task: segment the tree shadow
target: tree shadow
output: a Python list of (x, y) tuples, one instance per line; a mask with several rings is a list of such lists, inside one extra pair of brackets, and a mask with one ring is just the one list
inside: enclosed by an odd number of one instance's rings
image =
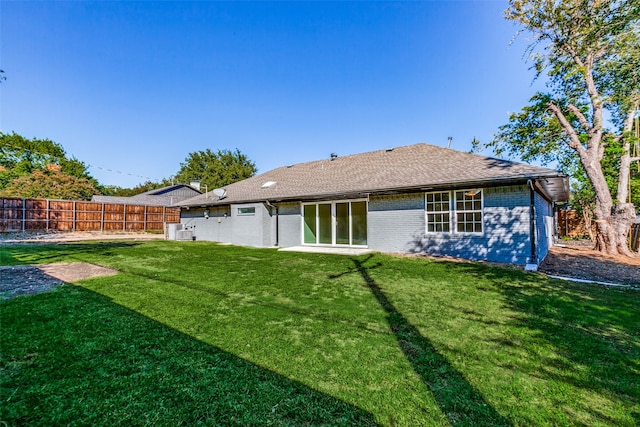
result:
[(406, 359), (431, 392), (443, 413), (451, 424), (501, 426), (509, 426), (513, 424), (508, 419), (497, 412), (454, 366), (432, 345), (428, 339), (422, 336), (418, 329), (409, 322), (395, 307), (369, 273), (370, 270), (380, 267), (380, 263), (370, 266), (364, 266), (374, 255), (369, 255), (363, 260), (353, 258), (354, 267), (343, 273), (330, 276), (331, 280), (347, 274), (359, 273), (380, 305), (387, 312), (387, 321), (390, 329), (393, 333)]
[(53, 293), (3, 302), (0, 366), (5, 374), (2, 383), (7, 398), (0, 407), (0, 419), (12, 425), (80, 424), (85, 425), (190, 425), (377, 426), (373, 415), (364, 410), (185, 334), (126, 307), (116, 304), (109, 298), (84, 288), (67, 286)]
[[(628, 289), (614, 289), (598, 285), (574, 283), (549, 279), (539, 274), (504, 269), (473, 263), (461, 263), (457, 268), (473, 276), (485, 278), (496, 284), (496, 288), (505, 298), (505, 305), (516, 314), (509, 320), (513, 326), (532, 333), (521, 334), (529, 341), (514, 343), (502, 349), (521, 355), (516, 362), (504, 367), (539, 377), (569, 384), (579, 388), (611, 396), (630, 405), (636, 404), (639, 398), (637, 384), (632, 375), (640, 366), (640, 338), (638, 326), (640, 322), (640, 291)], [(524, 354), (525, 349), (547, 349), (542, 354)]]
[(515, 264), (526, 264), (531, 256), (531, 249), (530, 232), (527, 226), (523, 229), (521, 215), (526, 212), (527, 216), (529, 207), (520, 207), (508, 209), (494, 206), (485, 206), (483, 217), (485, 231), (480, 235), (453, 233), (439, 233), (425, 234), (422, 230), (414, 234), (411, 239), (404, 248), (404, 251), (414, 254), (423, 254), (439, 256), (449, 256), (471, 260), (477, 260), (510, 263)]
[(7, 245), (2, 246), (0, 253), (0, 265), (12, 265), (38, 263), (38, 264), (47, 263), (58, 258), (69, 258), (80, 259), (79, 254), (88, 253), (93, 254), (95, 253), (101, 256), (110, 256), (114, 254), (110, 250), (125, 248), (131, 248), (139, 245), (139, 242), (125, 241), (93, 241), (82, 243), (71, 243), (61, 242), (55, 243), (43, 241), (44, 242), (30, 242)]

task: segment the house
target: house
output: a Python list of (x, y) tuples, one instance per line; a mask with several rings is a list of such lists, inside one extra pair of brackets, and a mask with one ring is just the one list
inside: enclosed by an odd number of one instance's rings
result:
[(190, 185), (182, 184), (176, 184), (145, 192), (129, 197), (110, 196), (94, 195), (91, 202), (133, 205), (156, 206), (164, 206), (168, 207), (185, 200), (196, 196), (202, 194), (200, 190)]
[(193, 231), (194, 239), (260, 247), (318, 246), (364, 248), (376, 251), (396, 253), (418, 253), (522, 264), (542, 262), (552, 242), (554, 234), (554, 203), (569, 200), (568, 178), (554, 170), (462, 152), (427, 144), (417, 144), (341, 157), (332, 154), (330, 158), (282, 167), (180, 202), (182, 228)]

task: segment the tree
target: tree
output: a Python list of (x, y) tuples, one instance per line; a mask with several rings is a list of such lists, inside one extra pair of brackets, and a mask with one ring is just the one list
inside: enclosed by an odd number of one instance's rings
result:
[(29, 174), (12, 179), (4, 189), (0, 190), (0, 196), (9, 197), (38, 198), (76, 200), (90, 200), (94, 194), (98, 192), (93, 183), (83, 177), (78, 177), (63, 173), (57, 165), (41, 170), (36, 170)]
[[(626, 242), (630, 226), (635, 218), (635, 208), (629, 201), (629, 187), (632, 162), (640, 160), (630, 154), (635, 138), (632, 131), (634, 118), (638, 113), (640, 102), (640, 3), (636, 0), (511, 0), (504, 17), (521, 25), (534, 38), (527, 51), (532, 55), (536, 77), (547, 71), (550, 93), (537, 93), (531, 99), (531, 103), (520, 112), (511, 115), (508, 123), (500, 128), (493, 141), (487, 144), (499, 155), (503, 153), (520, 156), (524, 160), (558, 161), (565, 169), (573, 162), (579, 162), (592, 188), (594, 196), (593, 214), (596, 225), (596, 249), (609, 254), (621, 254), (632, 256)], [(613, 164), (614, 198), (603, 167), (604, 163)], [(613, 130), (605, 128), (605, 110), (610, 113)]]
[(112, 186), (108, 187), (109, 195), (114, 196), (130, 197), (153, 190), (154, 190), (172, 185), (170, 179), (164, 179), (159, 182), (147, 181), (143, 183), (137, 185), (131, 188), (127, 188)]
[(253, 176), (257, 171), (255, 163), (251, 161), (237, 149), (233, 152), (228, 150), (218, 150), (214, 152), (209, 149), (202, 151), (193, 152), (188, 155), (175, 177), (175, 182), (188, 183), (192, 180), (200, 180), (201, 186), (205, 186), (209, 189), (218, 188)]
[[(51, 181), (50, 172), (57, 172), (57, 179), (62, 179), (62, 174), (70, 177), (88, 181), (95, 192), (92, 194), (100, 194), (104, 192), (104, 187), (99, 184), (97, 180), (89, 174), (87, 166), (82, 162), (74, 157), (69, 158), (61, 145), (48, 139), (27, 139), (15, 133), (7, 134), (0, 132), (0, 189), (5, 195), (10, 193), (17, 197), (32, 197), (18, 192), (19, 187), (13, 187), (9, 190), (5, 191), (9, 186), (15, 185), (15, 178), (25, 178), (26, 182), (39, 177)], [(64, 191), (51, 193), (52, 198), (63, 198)], [(72, 178), (64, 182), (76, 182)], [(45, 186), (45, 181), (40, 185)]]

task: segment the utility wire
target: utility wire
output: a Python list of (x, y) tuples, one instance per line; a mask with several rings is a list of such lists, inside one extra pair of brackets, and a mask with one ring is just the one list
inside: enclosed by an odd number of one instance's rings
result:
[[(121, 171), (103, 167), (98, 165), (91, 164), (75, 159), (82, 163), (88, 168), (98, 169), (110, 172), (145, 179), (150, 181), (159, 182), (163, 179), (154, 178), (146, 176), (143, 176)], [(59, 160), (60, 158), (56, 156), (46, 153), (39, 152), (34, 150), (21, 147), (6, 142), (2, 145), (11, 147), (14, 149), (29, 153), (34, 155), (38, 155), (42, 156), (46, 158), (53, 158)]]

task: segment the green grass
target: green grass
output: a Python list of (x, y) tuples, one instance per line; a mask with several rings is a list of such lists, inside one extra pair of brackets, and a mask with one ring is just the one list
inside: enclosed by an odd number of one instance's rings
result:
[(12, 425), (348, 425), (429, 426), (456, 425), (516, 426), (597, 425), (630, 426), (640, 424), (640, 292), (549, 280), (537, 274), (473, 263), (458, 263), (376, 254), (357, 257), (296, 253), (215, 245), (211, 243), (158, 241), (6, 246), (0, 249), (0, 265), (84, 261), (119, 269), (119, 275), (82, 281), (44, 294), (20, 297), (0, 303), (1, 384), (0, 420)]

